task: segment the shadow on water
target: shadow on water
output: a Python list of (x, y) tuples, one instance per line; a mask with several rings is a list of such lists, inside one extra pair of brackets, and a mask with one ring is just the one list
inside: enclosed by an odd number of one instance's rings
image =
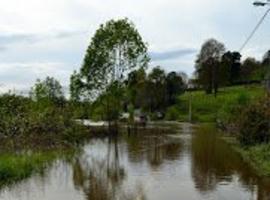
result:
[(210, 193), (216, 190), (219, 185), (227, 185), (234, 181), (236, 178), (247, 191), (249, 191), (256, 196), (258, 200), (266, 200), (270, 199), (270, 180), (266, 178), (262, 178), (258, 177), (254, 171), (247, 163), (243, 162), (242, 158), (231, 148), (229, 144), (220, 139), (214, 128), (206, 127), (201, 127), (193, 134), (191, 146), (192, 164), (192, 175), (196, 188), (202, 193)]

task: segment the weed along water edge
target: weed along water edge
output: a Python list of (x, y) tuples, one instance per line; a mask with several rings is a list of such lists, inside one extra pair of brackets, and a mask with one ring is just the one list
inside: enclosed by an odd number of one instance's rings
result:
[(0, 199), (7, 200), (72, 200), (76, 199), (80, 200), (97, 199), (107, 200), (122, 199), (147, 199), (152, 200), (175, 199), (205, 200), (209, 199), (240, 200), (267, 200), (270, 196), (270, 181), (266, 178), (260, 178), (251, 167), (243, 161), (239, 155), (217, 134), (215, 129), (204, 126), (195, 126), (183, 123), (164, 123), (161, 131), (157, 131), (161, 125), (152, 131), (140, 129), (137, 134), (128, 135), (123, 133), (113, 137), (94, 138), (81, 146), (83, 150), (65, 159), (56, 157), (43, 173), (34, 173), (24, 180), (2, 188), (0, 192)]

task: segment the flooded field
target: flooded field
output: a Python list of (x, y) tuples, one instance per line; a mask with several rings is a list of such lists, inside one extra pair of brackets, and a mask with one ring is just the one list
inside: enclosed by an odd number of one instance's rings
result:
[(2, 188), (0, 192), (0, 200), (102, 200), (147, 200), (176, 200), (180, 199), (195, 200), (266, 200), (270, 199), (270, 180), (259, 178), (249, 166), (223, 141), (219, 138), (213, 129), (201, 128), (195, 128), (188, 124), (175, 124), (170, 128), (160, 131), (156, 129), (152, 131), (140, 131), (136, 134), (124, 134), (117, 137), (112, 137), (93, 139), (81, 147), (81, 153), (68, 160), (57, 159), (43, 174), (36, 174), (21, 182)]

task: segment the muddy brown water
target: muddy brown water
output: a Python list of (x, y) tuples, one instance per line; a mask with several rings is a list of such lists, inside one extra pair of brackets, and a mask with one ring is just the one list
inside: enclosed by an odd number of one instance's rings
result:
[(0, 200), (136, 200), (182, 200), (270, 200), (270, 181), (265, 178), (259, 178), (251, 168), (222, 140), (218, 136), (213, 129), (201, 128), (195, 128), (188, 124), (169, 124), (167, 131), (158, 131), (148, 132), (140, 131), (136, 134), (127, 135), (111, 138), (93, 139), (82, 147), (83, 151), (68, 161), (59, 159), (41, 175), (36, 174), (25, 180), (1, 189)]

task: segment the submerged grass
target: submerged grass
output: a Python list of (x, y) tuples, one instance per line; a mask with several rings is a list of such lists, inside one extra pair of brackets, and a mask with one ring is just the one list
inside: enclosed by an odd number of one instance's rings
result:
[(258, 175), (270, 177), (270, 144), (260, 144), (248, 147), (245, 147), (241, 145), (240, 144), (236, 139), (235, 137), (223, 137), (224, 140), (231, 145), (232, 148), (240, 154), (245, 162), (249, 163), (256, 171)]
[(62, 151), (62, 153), (60, 152), (52, 151), (50, 152), (25, 153), (16, 154), (8, 153), (0, 155), (0, 187), (11, 184), (29, 177), (33, 174), (36, 173), (40, 173), (44, 172), (44, 170), (52, 164), (54, 160), (60, 156), (61, 154), (64, 155)]

